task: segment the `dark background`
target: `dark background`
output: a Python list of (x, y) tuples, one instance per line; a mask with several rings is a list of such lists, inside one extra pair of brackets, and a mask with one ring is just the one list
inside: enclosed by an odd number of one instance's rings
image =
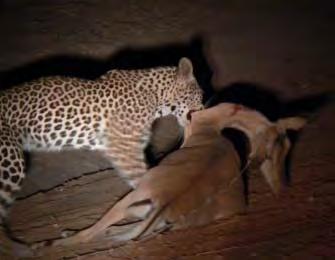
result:
[[(169, 234), (162, 240), (144, 242), (141, 251), (133, 244), (134, 256), (140, 257), (159, 256), (174, 257), (182, 255), (196, 259), (229, 257), (278, 256), (333, 256), (334, 240), (334, 208), (335, 108), (331, 95), (335, 88), (335, 35), (335, 10), (330, 1), (265, 1), (229, 1), (199, 0), (195, 1), (117, 0), (110, 1), (96, 0), (47, 1), (35, 0), (0, 1), (0, 87), (4, 89), (40, 76), (61, 74), (93, 79), (111, 68), (133, 68), (176, 64), (181, 56), (187, 56), (192, 59), (199, 82), (206, 91), (207, 97), (214, 91), (221, 91), (221, 100), (240, 102), (259, 109), (274, 120), (282, 116), (301, 113), (309, 118), (309, 123), (298, 138), (290, 158), (291, 187), (287, 193), (280, 198), (274, 198), (257, 175), (252, 178), (250, 184), (250, 220), (260, 219), (264, 226), (242, 224), (254, 232), (254, 236), (229, 233), (222, 223), (192, 233), (193, 241), (185, 232)], [(33, 153), (30, 157), (29, 177), (22, 196), (51, 188), (71, 178), (110, 168), (109, 163), (98, 154), (86, 152), (66, 152), (62, 153)], [(155, 141), (156, 152), (168, 150), (177, 131), (173, 120), (165, 122)], [(14, 210), (13, 216), (18, 222), (21, 214)], [(205, 244), (200, 237), (206, 240)]]

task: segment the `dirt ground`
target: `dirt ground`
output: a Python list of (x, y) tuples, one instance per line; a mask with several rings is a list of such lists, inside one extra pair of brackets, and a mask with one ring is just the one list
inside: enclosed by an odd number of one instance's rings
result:
[[(116, 0), (111, 1), (97, 0), (46, 1), (34, 0), (0, 0), (0, 87), (6, 88), (21, 82), (44, 75), (62, 74), (93, 78), (113, 67), (136, 67), (177, 63), (179, 57), (185, 55), (191, 58), (194, 63), (196, 75), (201, 85), (207, 90), (211, 88), (222, 91), (223, 100), (238, 101), (261, 110), (273, 119), (283, 116), (300, 112), (309, 116), (309, 122), (296, 140), (289, 162), (290, 186), (278, 197), (274, 197), (258, 174), (250, 175), (248, 213), (221, 220), (206, 226), (160, 234), (151, 239), (114, 246), (108, 241), (94, 246), (95, 253), (86, 248), (65, 252), (55, 252), (44, 259), (78, 258), (83, 259), (273, 259), (281, 258), (306, 259), (331, 258), (335, 256), (335, 177), (334, 173), (335, 153), (335, 105), (331, 96), (335, 88), (335, 37), (333, 32), (335, 24), (335, 13), (329, 1), (296, 1), (287, 5), (280, 1), (256, 1), (247, 4), (243, 1), (198, 1)], [(82, 151), (58, 153), (34, 153), (29, 156), (29, 175), (25, 186), (11, 213), (11, 227), (15, 235), (28, 242), (60, 236), (63, 228), (82, 228), (92, 223), (121, 196), (127, 191), (126, 185), (112, 172), (110, 164), (98, 154)], [(168, 150), (177, 130), (174, 120), (163, 121), (154, 143), (155, 154)]]

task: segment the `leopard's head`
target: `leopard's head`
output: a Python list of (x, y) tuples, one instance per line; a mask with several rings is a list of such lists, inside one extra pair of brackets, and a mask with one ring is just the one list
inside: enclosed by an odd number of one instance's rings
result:
[(172, 114), (176, 116), (178, 121), (181, 126), (185, 126), (187, 121), (190, 120), (190, 116), (192, 112), (200, 110), (204, 108), (202, 101), (203, 97), (203, 91), (200, 87), (193, 73), (193, 67), (191, 61), (187, 58), (181, 58), (177, 68), (175, 85), (172, 91), (171, 100), (171, 108)]

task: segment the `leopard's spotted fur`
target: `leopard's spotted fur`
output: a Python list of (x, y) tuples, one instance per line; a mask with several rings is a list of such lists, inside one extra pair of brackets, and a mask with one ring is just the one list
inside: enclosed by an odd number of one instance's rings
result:
[(0, 93), (0, 216), (5, 217), (7, 209), (13, 201), (13, 194), (19, 190), (25, 175), (25, 164), (23, 156), (23, 150), (58, 150), (66, 148), (84, 148), (100, 150), (108, 157), (120, 174), (134, 186), (147, 169), (143, 150), (149, 141), (152, 123), (156, 118), (170, 114), (175, 115), (182, 126), (186, 123), (186, 114), (191, 110), (198, 110), (202, 108), (202, 92), (193, 76), (192, 65), (188, 59), (184, 58), (179, 61), (178, 67), (162, 67), (139, 70), (112, 70), (94, 81), (56, 76), (39, 79), (8, 90)]

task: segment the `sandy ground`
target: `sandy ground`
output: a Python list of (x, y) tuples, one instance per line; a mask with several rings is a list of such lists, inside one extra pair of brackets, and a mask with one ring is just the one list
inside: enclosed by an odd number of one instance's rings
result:
[[(249, 211), (247, 215), (220, 221), (204, 227), (166, 233), (146, 241), (132, 242), (123, 246), (79, 257), (82, 259), (216, 259), (279, 258), (288, 257), (304, 259), (335, 255), (334, 216), (334, 173), (335, 143), (334, 139), (335, 123), (333, 119), (335, 108), (334, 101), (327, 99), (334, 90), (335, 76), (335, 64), (334, 9), (325, 1), (297, 1), (293, 4), (284, 5), (279, 1), (256, 1), (252, 4), (244, 4), (240, 1), (156, 1), (152, 0), (136, 1), (65, 1), (14, 0), (0, 2), (0, 31), (2, 35), (0, 45), (0, 86), (4, 88), (43, 75), (62, 74), (93, 78), (113, 67), (136, 67), (176, 63), (179, 57), (186, 55), (192, 59), (199, 82), (206, 89), (212, 88), (223, 91), (223, 100), (239, 101), (260, 109), (272, 118), (301, 111), (311, 116), (310, 121), (297, 140), (290, 159), (291, 186), (279, 199), (272, 196), (260, 176), (252, 175), (250, 179)], [(100, 174), (110, 167), (109, 163), (99, 155), (85, 152), (68, 152), (55, 154), (32, 154), (28, 179), (21, 197), (43, 190), (48, 190), (70, 179), (92, 173)], [(36, 235), (22, 219), (23, 199), (14, 208), (12, 214), (13, 231), (28, 238)], [(170, 130), (161, 132), (155, 142), (160, 152), (170, 145), (162, 142), (175, 133), (174, 122), (169, 121)], [(108, 192), (112, 202), (122, 189), (128, 189), (119, 181), (113, 181)], [(91, 222), (100, 215), (93, 211), (94, 217), (83, 214), (81, 224)], [(38, 219), (26, 217), (38, 225)]]

